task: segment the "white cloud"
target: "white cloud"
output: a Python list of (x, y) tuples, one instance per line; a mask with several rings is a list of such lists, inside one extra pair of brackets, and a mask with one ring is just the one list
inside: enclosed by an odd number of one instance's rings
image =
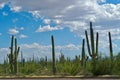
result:
[(15, 12), (19, 12), (21, 9), (21, 7), (19, 6), (13, 6), (15, 7), (11, 7), (11, 10)]
[(0, 48), (0, 63), (3, 63), (4, 59), (7, 58), (7, 54), (11, 53), (10, 52), (10, 49), (8, 48)]
[(44, 19), (44, 23), (46, 24), (50, 24), (51, 20), (49, 19)]
[(27, 36), (23, 34), (19, 35), (19, 38), (26, 38)]
[[(26, 58), (27, 57), (32, 57), (33, 54), (33, 52), (36, 57), (40, 57), (49, 56), (47, 57), (51, 58), (51, 53), (52, 51), (51, 50), (52, 46), (50, 45), (42, 45), (37, 43), (33, 43), (31, 44), (22, 44), (20, 45), (21, 49), (23, 52)], [(66, 45), (61, 45), (63, 46), (59, 45), (55, 45), (55, 50), (56, 56), (57, 58), (60, 54), (60, 50), (62, 50), (63, 51), (65, 55), (72, 57), (72, 56), (69, 55), (74, 55), (74, 56), (78, 54), (79, 56), (80, 52), (79, 53), (80, 49), (80, 45), (68, 44)], [(69, 50), (69, 54), (68, 52)]]
[(9, 48), (0, 48), (0, 53), (3, 53), (1, 52), (8, 54), (9, 52)]
[(69, 45), (57, 46), (56, 45), (56, 49), (60, 49), (70, 51), (74, 50), (78, 50), (82, 47), (80, 45), (68, 44)]
[(62, 28), (58, 26), (56, 27), (52, 27), (49, 25), (48, 25), (41, 27), (41, 24), (38, 29), (37, 28), (36, 32), (41, 32), (52, 31), (57, 30), (61, 30)]
[(37, 10), (33, 11), (29, 11), (29, 13), (33, 13), (31, 14), (37, 18), (43, 17), (40, 15), (40, 11), (35, 11)]
[(105, 3), (107, 1), (105, 0), (97, 0), (99, 4), (100, 3)]
[[(91, 21), (95, 22), (95, 26), (97, 26), (101, 25), (104, 28), (109, 26), (105, 26), (109, 23), (113, 23), (108, 27), (111, 27), (117, 24), (118, 25), (120, 25), (118, 22), (120, 19), (120, 4), (109, 4), (105, 3), (107, 1), (105, 0), (68, 0), (70, 1), (66, 0), (49, 0), (50, 1), (46, 0), (42, 1), (38, 0), (34, 1), (34, 0), (29, 1), (27, 0), (19, 0), (21, 1), (11, 0), (11, 1), (9, 0), (11, 9), (17, 7), (18, 7), (18, 9), (14, 11), (16, 11), (20, 9), (20, 11), (26, 11), (32, 13), (33, 15), (34, 16), (38, 18), (40, 17), (41, 18), (48, 17), (46, 18), (51, 20), (45, 20), (45, 24), (46, 22), (47, 24), (52, 20), (56, 22), (56, 24), (59, 23), (61, 23), (57, 25), (64, 26), (68, 25), (71, 23), (83, 22), (88, 26), (89, 22), (90, 21)], [(77, 31), (72, 28), (75, 26), (70, 25), (71, 27), (69, 27), (71, 31), (77, 34), (78, 35), (82, 35), (80, 34), (75, 32)], [(81, 32), (79, 31), (79, 27), (83, 27), (80, 25), (75, 27), (78, 28), (77, 32)], [(104, 1), (104, 4), (99, 5), (102, 1), (102, 4)], [(69, 21), (70, 23), (68, 23)], [(47, 5), (44, 5), (45, 4)]]
[(0, 3), (0, 9), (4, 7), (5, 3)]
[[(20, 47), (20, 49), (23, 53), (24, 58), (27, 59), (31, 57), (33, 57), (33, 53), (35, 57), (40, 57), (38, 58), (43, 57), (47, 56), (50, 60), (52, 56), (52, 48), (51, 50), (52, 46), (53, 45), (44, 45), (34, 42), (36, 43), (28, 44), (23, 44), (19, 45)], [(62, 51), (62, 53), (66, 56), (70, 57), (74, 57), (76, 55), (80, 55), (80, 45), (70, 44), (66, 44), (68, 45), (55, 45), (55, 52), (56, 58), (58, 58), (60, 54), (61, 49)], [(8, 56), (6, 55), (10, 53), (10, 49), (8, 48), (0, 48), (0, 54), (1, 52), (0, 57), (0, 63), (4, 61), (4, 57), (5, 58)], [(20, 52), (19, 54), (19, 60), (20, 58)]]
[[(40, 18), (45, 19), (47, 16), (47, 19), (53, 20), (57, 25), (58, 26), (52, 27), (49, 25), (41, 27), (41, 26), (35, 31), (37, 32), (41, 32), (48, 31), (59, 30), (62, 28), (64, 28), (64, 26), (70, 28), (70, 31), (74, 33), (79, 36), (83, 36), (84, 34), (84, 30), (87, 29), (88, 31), (89, 27), (89, 21), (93, 21), (93, 27), (97, 32), (98, 30), (103, 39), (107, 40), (106, 38), (107, 34), (106, 33), (107, 31), (111, 31), (114, 40), (119, 39), (120, 19), (120, 3), (116, 4), (110, 4), (106, 3), (106, 0), (42, 0), (44, 1), (38, 0), (34, 1), (34, 0), (29, 1), (27, 0), (8, 0), (11, 2), (10, 5), (11, 9), (16, 7), (17, 6), (19, 8), (14, 11), (26, 11), (30, 13), (37, 18)], [(48, 24), (49, 22), (49, 20), (44, 21)], [(2, 3), (5, 1), (1, 1), (0, 3)], [(100, 3), (105, 3), (103, 4), (98, 4)], [(96, 27), (99, 26), (101, 27)]]
[(13, 34), (18, 34), (20, 32), (18, 30), (13, 28), (14, 29), (9, 29), (9, 34), (15, 35)]
[(55, 19), (52, 21), (56, 24), (61, 24), (62, 22), (63, 21), (59, 19)]

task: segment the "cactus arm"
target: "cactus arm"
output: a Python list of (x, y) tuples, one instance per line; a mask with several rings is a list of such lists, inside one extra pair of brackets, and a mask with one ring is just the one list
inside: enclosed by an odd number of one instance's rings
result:
[(86, 30), (85, 31), (86, 38), (88, 50), (89, 55), (92, 56), (91, 52), (90, 47), (88, 36), (88, 34)]
[[(13, 54), (13, 48), (14, 48), (14, 36), (12, 35), (12, 38), (11, 38), (11, 47), (10, 47), (11, 53), (10, 53), (10, 63), (12, 64), (13, 63), (13, 57), (15, 57), (13, 56), (14, 54)], [(11, 65), (12, 66), (12, 65)]]
[(98, 54), (98, 47), (99, 35), (97, 31), (96, 36), (96, 55), (95, 56), (99, 55)]
[(94, 45), (94, 34), (92, 26), (92, 22), (90, 22), (90, 33), (91, 45), (92, 52), (92, 56), (95, 56)]

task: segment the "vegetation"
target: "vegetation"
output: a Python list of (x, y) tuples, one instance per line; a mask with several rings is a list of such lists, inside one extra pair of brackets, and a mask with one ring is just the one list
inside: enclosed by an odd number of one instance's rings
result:
[[(58, 60), (57, 58), (56, 60), (55, 53), (54, 37), (53, 35), (51, 36), (52, 52), (52, 60), (48, 60), (46, 55), (44, 58), (37, 59), (39, 58), (34, 58), (34, 56), (28, 60), (25, 60), (24, 55), (25, 54), (21, 52), (21, 61), (18, 61), (18, 55), (20, 55), (19, 50), (20, 52), (20, 47), (18, 47), (17, 43), (17, 39), (12, 36), (11, 40), (10, 53), (7, 58), (4, 59), (4, 63), (2, 64), (0, 64), (0, 74), (1, 76), (8, 75), (22, 75), (20, 76), (29, 75), (35, 75), (39, 76), (44, 75), (50, 75), (48, 76), (55, 75), (69, 76), (72, 75), (86, 75), (84, 76), (91, 75), (107, 75), (105, 74), (112, 75), (120, 75), (120, 54), (119, 52), (117, 56), (113, 55), (112, 42), (111, 33), (109, 32), (108, 31), (109, 43), (110, 56), (104, 57), (102, 57), (98, 51), (99, 35), (97, 31), (96, 36), (96, 40), (95, 42), (94, 36), (94, 32), (92, 26), (92, 22), (90, 22), (90, 39), (89, 39), (87, 31), (85, 31), (85, 34), (86, 38), (87, 39), (83, 39), (82, 44), (82, 49), (81, 47), (82, 52), (77, 55), (76, 54), (74, 59), (70, 59), (69, 57), (65, 57), (61, 50), (60, 52), (61, 54)], [(85, 40), (86, 40), (88, 53), (89, 53), (88, 55), (86, 54), (85, 45)]]

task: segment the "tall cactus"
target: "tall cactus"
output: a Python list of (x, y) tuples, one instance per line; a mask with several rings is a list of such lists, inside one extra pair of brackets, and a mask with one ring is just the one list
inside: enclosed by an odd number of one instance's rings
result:
[(113, 54), (112, 43), (111, 34), (112, 33), (108, 32), (109, 38), (109, 43), (110, 55), (111, 63), (110, 61), (110, 66), (111, 72), (112, 72), (114, 64), (113, 63), (114, 59)]
[[(92, 22), (90, 22), (90, 40), (91, 40), (91, 48), (90, 48), (89, 39), (88, 39), (88, 34), (87, 31), (85, 29), (86, 41), (87, 41), (87, 48), (88, 48), (88, 52), (91, 58), (92, 58), (92, 63), (93, 63), (93, 72), (95, 69), (96, 68), (96, 60), (98, 56), (98, 40), (99, 40), (99, 35), (98, 32), (96, 33), (96, 45), (94, 45), (94, 42), (95, 42), (94, 40), (94, 32), (92, 27)], [(96, 48), (95, 47), (96, 47)], [(96, 50), (95, 49), (96, 49)]]
[(86, 66), (86, 62), (88, 58), (89, 57), (85, 55), (85, 39), (83, 39), (82, 46), (82, 55), (81, 64), (83, 67), (84, 69)]
[(15, 75), (18, 71), (18, 66), (17, 61), (20, 48), (20, 47), (17, 46), (17, 39), (13, 37), (15, 36), (12, 35), (11, 41), (10, 54), (8, 56), (9, 60), (10, 68), (11, 73), (15, 73)]
[(52, 54), (53, 66), (53, 75), (57, 74), (56, 73), (56, 69), (55, 62), (55, 55), (54, 42), (54, 38), (52, 34), (51, 38), (52, 46)]
[(14, 59), (14, 70), (16, 74), (18, 71), (18, 62), (17, 61), (20, 48), (20, 47), (17, 46), (17, 39), (15, 37), (15, 46)]
[(86, 63), (88, 59), (88, 56), (85, 55), (85, 39), (83, 39), (82, 44), (82, 54), (81, 65), (83, 68), (83, 74), (86, 75)]
[(109, 33), (109, 43), (110, 55), (111, 61), (113, 61), (113, 53), (112, 44), (111, 33), (109, 31), (108, 35)]

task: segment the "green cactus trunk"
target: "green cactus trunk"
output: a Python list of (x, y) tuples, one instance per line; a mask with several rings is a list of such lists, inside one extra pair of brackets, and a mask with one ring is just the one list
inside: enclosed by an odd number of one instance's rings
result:
[(55, 56), (54, 43), (54, 38), (52, 34), (51, 38), (52, 46), (52, 54), (53, 66), (53, 75), (57, 74), (56, 73), (56, 69), (55, 62)]
[(14, 72), (13, 59), (13, 54), (14, 42), (14, 36), (12, 36), (11, 41), (11, 47), (10, 48), (11, 52), (9, 56), (10, 66), (10, 70), (12, 74)]
[(17, 61), (20, 48), (21, 47), (17, 47), (17, 39), (15, 39), (15, 47), (14, 60), (14, 72), (17, 73), (18, 71), (18, 62)]
[(81, 64), (84, 68), (85, 66), (85, 51), (84, 47), (85, 43), (85, 40), (83, 38), (82, 47), (82, 55)]
[(111, 72), (112, 72), (114, 64), (114, 58), (113, 53), (112, 44), (111, 33), (110, 32), (108, 33), (109, 37), (109, 45), (110, 53), (110, 57), (111, 61), (110, 62), (110, 66)]
[(96, 36), (96, 52), (95, 49), (94, 41), (95, 43), (94, 38), (94, 32), (92, 26), (92, 22), (90, 22), (90, 35), (91, 45), (91, 49), (90, 46), (88, 36), (88, 34), (86, 30), (85, 32), (86, 38), (88, 51), (89, 54), (92, 59), (92, 64), (93, 68), (92, 66), (92, 71), (95, 72), (96, 66), (96, 62), (98, 55), (98, 45), (99, 35), (97, 31)]
[(86, 63), (88, 59), (88, 56), (85, 55), (85, 39), (83, 39), (82, 46), (82, 55), (81, 64), (83, 68), (83, 74), (86, 75)]

